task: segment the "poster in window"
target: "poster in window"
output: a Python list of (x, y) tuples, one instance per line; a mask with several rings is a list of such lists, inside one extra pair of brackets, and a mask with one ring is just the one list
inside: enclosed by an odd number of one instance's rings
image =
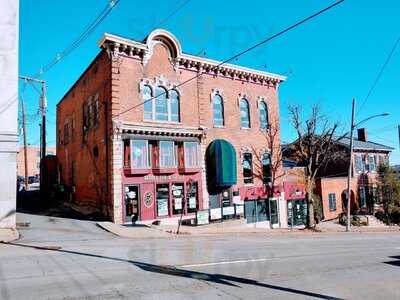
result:
[(167, 216), (168, 214), (168, 199), (159, 199), (157, 200), (158, 216)]
[(189, 197), (189, 208), (191, 209), (195, 209), (196, 207), (196, 197)]
[(182, 198), (175, 198), (174, 201), (174, 209), (177, 210), (181, 210), (182, 208)]

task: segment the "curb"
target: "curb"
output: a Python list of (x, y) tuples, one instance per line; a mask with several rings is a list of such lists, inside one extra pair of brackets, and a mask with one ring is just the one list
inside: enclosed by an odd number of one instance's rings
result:
[(8, 243), (19, 239), (20, 237), (20, 235), (17, 229), (0, 229), (0, 242), (4, 243)]

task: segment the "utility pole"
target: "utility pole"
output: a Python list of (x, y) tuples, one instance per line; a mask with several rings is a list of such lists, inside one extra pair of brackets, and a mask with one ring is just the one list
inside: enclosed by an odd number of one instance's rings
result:
[(39, 105), (42, 118), (41, 131), (41, 159), (45, 158), (46, 152), (46, 116), (47, 100), (45, 95), (46, 91), (45, 81), (41, 81), (41, 90), (40, 101)]
[(28, 169), (27, 150), (27, 141), (26, 126), (25, 105), (24, 100), (23, 98), (21, 102), (22, 114), (22, 119), (23, 133), (24, 153), (24, 176), (25, 190), (28, 190)]
[(346, 230), (348, 233), (351, 229), (350, 213), (351, 203), (351, 186), (353, 159), (353, 133), (354, 129), (355, 105), (355, 100), (353, 97), (352, 106), (352, 115), (351, 119), (350, 138), (350, 157), (348, 173), (347, 188), (347, 215)]
[(41, 160), (46, 154), (46, 111), (47, 107), (46, 88), (46, 81), (35, 78), (24, 76), (19, 76), (20, 79), (27, 81), (41, 84), (41, 89), (40, 91), (34, 86), (36, 90), (40, 93), (39, 105), (39, 109), (42, 119), (41, 128), (40, 132), (41, 136), (40, 141), (41, 139)]
[[(46, 88), (46, 81), (35, 78), (24, 76), (19, 76), (19, 78), (25, 81), (27, 81), (31, 83), (37, 83), (41, 84), (41, 88), (39, 92), (35, 85), (32, 86), (37, 90), (40, 95), (39, 102), (39, 109), (42, 119), (42, 121), (40, 127), (40, 175), (41, 187), (42, 185), (42, 180), (43, 176), (42, 171), (43, 173), (42, 166), (42, 159), (45, 157), (46, 153), (46, 111), (47, 107)], [(25, 130), (24, 133), (25, 135)]]

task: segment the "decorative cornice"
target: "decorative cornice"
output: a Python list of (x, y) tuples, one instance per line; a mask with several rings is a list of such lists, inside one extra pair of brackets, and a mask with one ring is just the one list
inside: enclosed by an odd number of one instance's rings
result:
[(179, 68), (216, 76), (222, 76), (230, 78), (249, 82), (275, 86), (281, 82), (286, 80), (285, 76), (257, 70), (232, 64), (223, 63), (219, 61), (197, 56), (182, 53), (181, 46), (176, 37), (169, 32), (161, 29), (157, 29), (151, 32), (144, 43), (135, 41), (107, 33), (105, 33), (98, 43), (99, 47), (107, 50), (115, 55), (119, 55), (136, 58), (141, 60), (145, 65), (153, 53), (153, 47), (158, 42), (165, 43), (170, 50), (171, 58), (171, 62), (175, 68)]

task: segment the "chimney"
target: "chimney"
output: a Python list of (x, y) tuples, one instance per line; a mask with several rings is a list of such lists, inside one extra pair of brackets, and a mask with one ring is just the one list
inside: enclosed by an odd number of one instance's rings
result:
[(361, 141), (366, 142), (367, 140), (367, 132), (366, 128), (359, 128), (358, 131), (358, 140)]

